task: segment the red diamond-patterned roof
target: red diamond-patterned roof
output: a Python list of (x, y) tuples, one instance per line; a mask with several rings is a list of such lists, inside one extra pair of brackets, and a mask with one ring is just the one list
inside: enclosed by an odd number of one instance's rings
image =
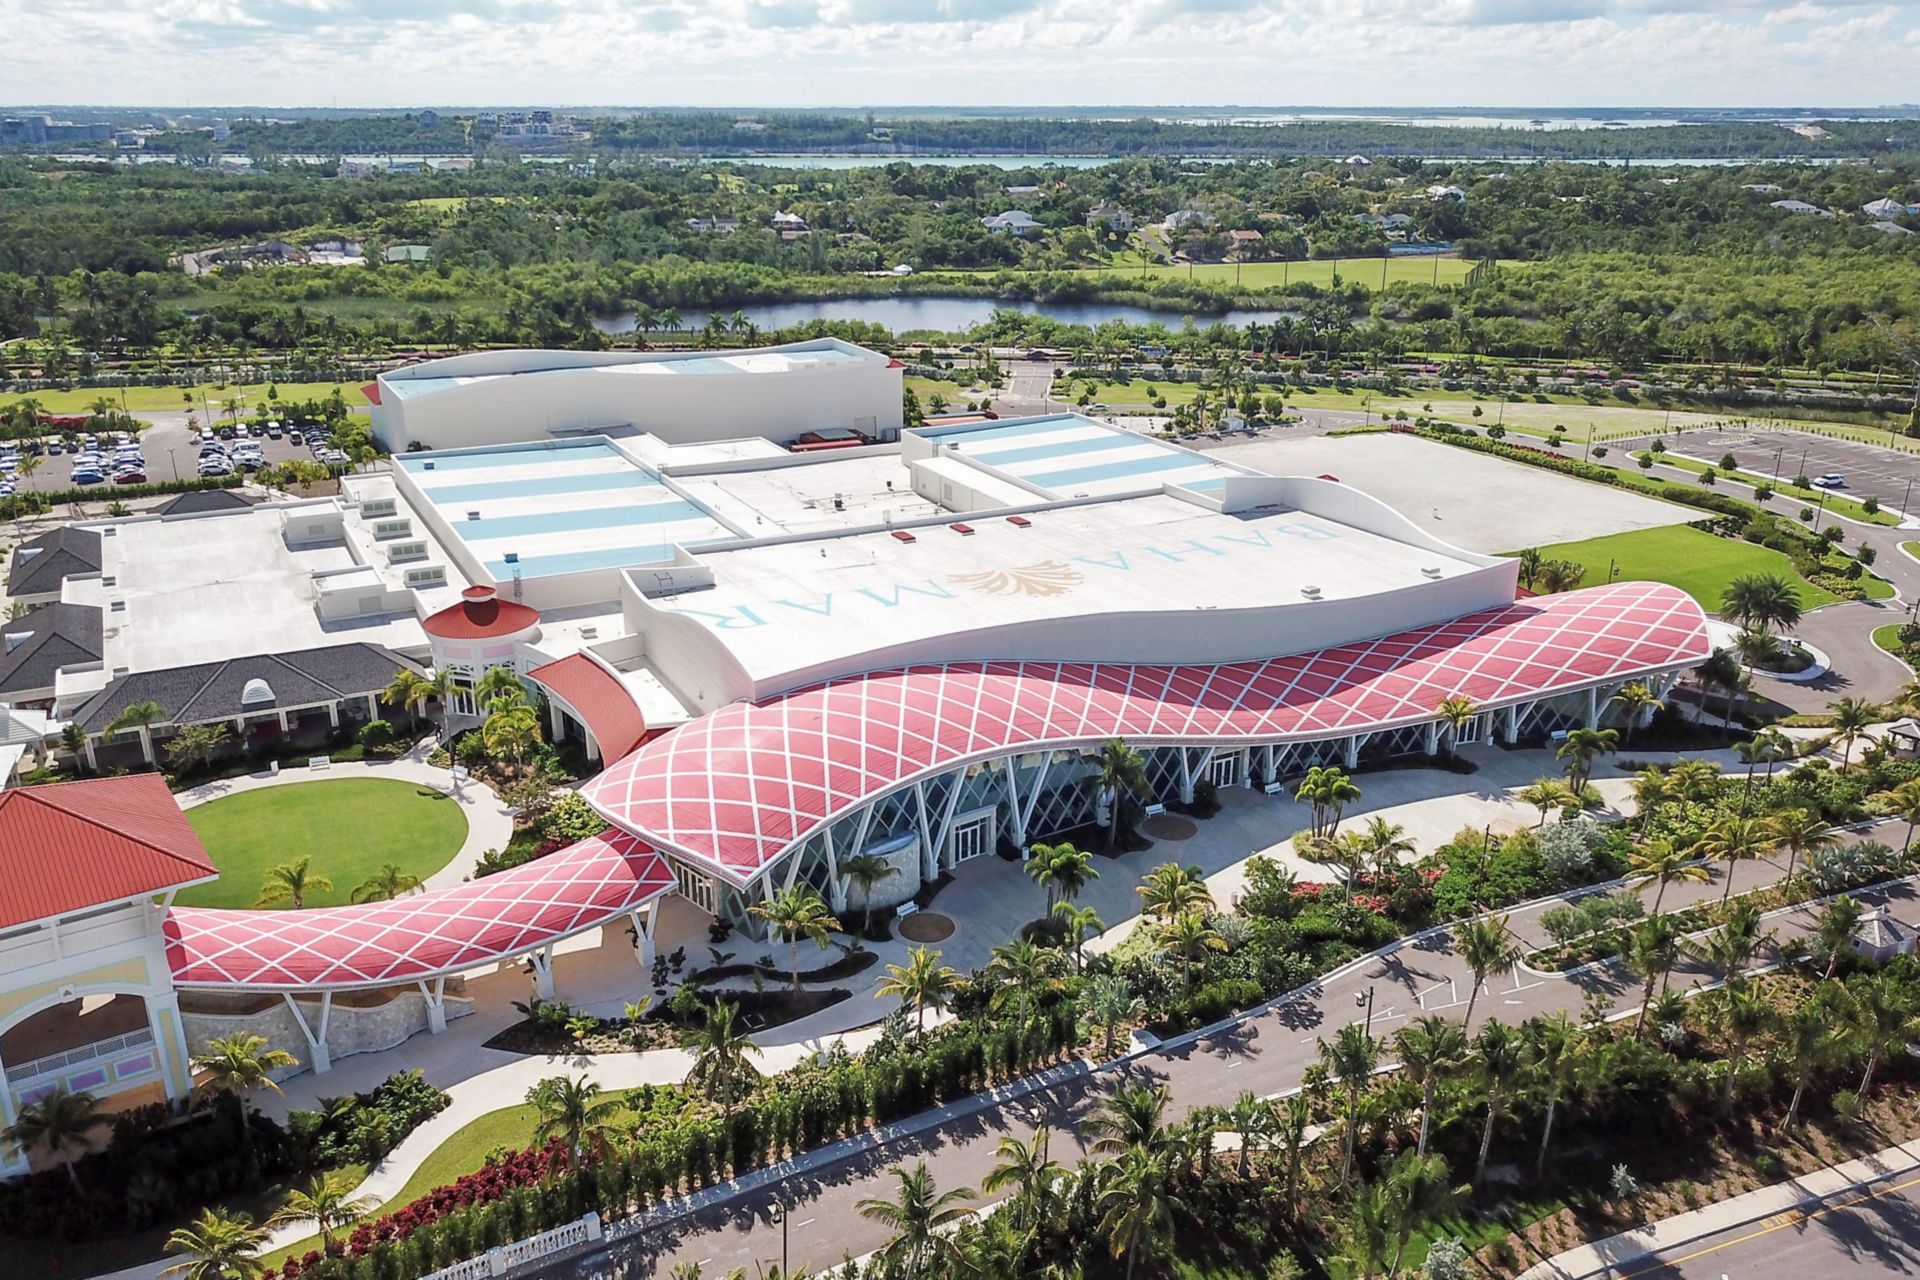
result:
[(420, 980), (514, 956), (616, 918), (659, 897), (676, 883), (665, 859), (632, 835), (610, 830), (516, 868), (445, 889), (377, 903), (295, 911), (173, 908), (165, 925), (166, 952), (176, 985), (303, 989), (369, 987)]
[(1688, 595), (1668, 585), (1628, 582), (1528, 600), (1435, 625), (1317, 652), (1225, 665), (1161, 666), (1039, 661), (973, 662), (903, 668), (838, 679), (759, 703), (737, 703), (654, 740), (589, 782), (581, 792), (608, 820), (741, 885), (831, 819), (906, 782), (1013, 749), (1074, 746), (1121, 735), (1138, 745), (1308, 739), (1431, 721), (1440, 700), (1459, 694), (1488, 709), (1701, 661), (1712, 651), (1701, 609)]

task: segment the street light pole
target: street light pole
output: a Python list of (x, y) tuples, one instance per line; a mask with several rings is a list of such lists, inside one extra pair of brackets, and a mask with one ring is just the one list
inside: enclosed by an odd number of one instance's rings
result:
[(770, 1219), (780, 1225), (782, 1234), (781, 1257), (781, 1277), (785, 1280), (789, 1273), (789, 1215), (783, 1202), (775, 1201), (769, 1212)]
[(1355, 997), (1356, 1007), (1364, 1006), (1366, 1011), (1363, 1032), (1366, 1039), (1371, 1042), (1371, 1025), (1374, 1009), (1375, 987), (1370, 984), (1364, 993), (1356, 992)]

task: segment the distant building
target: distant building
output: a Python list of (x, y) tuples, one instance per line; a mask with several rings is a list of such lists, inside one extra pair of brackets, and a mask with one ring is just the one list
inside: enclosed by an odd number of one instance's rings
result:
[(1909, 236), (1913, 234), (1912, 230), (1898, 223), (1887, 220), (1880, 220), (1869, 224), (1870, 228), (1884, 233), (1902, 236)]
[(1779, 184), (1769, 183), (1758, 183), (1744, 184), (1743, 189), (1755, 193), (1772, 194), (1780, 192), (1784, 189)]
[(424, 263), (431, 259), (431, 246), (415, 244), (389, 245), (384, 252), (384, 260), (389, 263)]
[(1124, 232), (1131, 231), (1136, 224), (1131, 212), (1123, 207), (1103, 202), (1090, 209), (1086, 216), (1086, 223), (1089, 227), (1102, 226), (1114, 231)]
[(992, 233), (1005, 233), (1024, 238), (1030, 236), (1041, 229), (1041, 224), (1025, 211), (1013, 209), (980, 220), (982, 225)]
[(1461, 188), (1454, 185), (1435, 184), (1427, 187), (1424, 192), (1428, 197), (1435, 200), (1444, 199), (1452, 199), (1462, 201), (1466, 200), (1466, 192)]
[(1771, 202), (1770, 207), (1795, 215), (1816, 215), (1824, 212), (1820, 207), (1797, 199), (1785, 199)]
[(740, 132), (763, 132), (767, 126), (762, 122), (751, 120), (738, 120), (732, 123), (732, 130)]
[(1363, 155), (1357, 153), (1347, 156), (1345, 162), (1349, 165), (1355, 167), (1370, 167), (1373, 163), (1370, 159)]
[(1231, 250), (1236, 256), (1244, 258), (1255, 252), (1263, 237), (1258, 230), (1240, 229), (1227, 232)]
[(1872, 218), (1885, 219), (1895, 218), (1920, 211), (1920, 206), (1908, 205), (1889, 198), (1881, 198), (1862, 206), (1862, 212)]
[(1021, 197), (1037, 195), (1041, 188), (1037, 185), (1010, 185), (1003, 188), (1005, 194), (1011, 197)]
[(737, 219), (712, 216), (688, 218), (686, 224), (690, 230), (702, 233), (729, 234), (737, 230), (739, 223)]
[(777, 211), (772, 215), (771, 225), (776, 231), (805, 233), (810, 229), (807, 221), (798, 215), (787, 211)]
[(1206, 211), (1191, 209), (1182, 209), (1169, 214), (1162, 224), (1168, 231), (1177, 231), (1191, 227), (1206, 228), (1211, 227), (1215, 221), (1214, 216)]

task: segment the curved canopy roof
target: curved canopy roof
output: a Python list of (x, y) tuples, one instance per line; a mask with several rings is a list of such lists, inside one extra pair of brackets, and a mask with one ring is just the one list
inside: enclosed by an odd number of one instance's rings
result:
[(369, 904), (292, 911), (172, 908), (165, 925), (166, 952), (176, 985), (292, 989), (373, 987), (421, 980), (515, 956), (614, 919), (663, 895), (676, 881), (665, 859), (631, 835), (610, 830), (508, 871), (440, 890)]
[(1021, 661), (933, 665), (883, 671), (829, 682), (757, 704), (735, 704), (654, 740), (586, 784), (581, 794), (614, 823), (743, 885), (797, 843), (840, 814), (903, 784), (968, 761), (1029, 747), (1065, 747), (1122, 735), (1137, 744), (1304, 740), (1434, 720), (1437, 703), (1456, 694), (1490, 708), (1701, 661), (1711, 652), (1703, 611), (1689, 596), (1667, 585), (1628, 582), (1524, 601), (1378, 639), (1271, 660), (1204, 666), (1160, 666)]
[(645, 739), (647, 729), (643, 713), (619, 679), (583, 653), (575, 653), (527, 671), (527, 677), (559, 699), (581, 719), (597, 740), (604, 761), (615, 761), (632, 752)]

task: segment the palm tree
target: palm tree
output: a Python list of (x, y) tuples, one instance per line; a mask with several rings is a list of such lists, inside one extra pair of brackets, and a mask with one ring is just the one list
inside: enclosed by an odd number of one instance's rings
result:
[(1531, 1020), (1521, 1028), (1532, 1059), (1533, 1074), (1546, 1092), (1546, 1106), (1541, 1138), (1536, 1156), (1536, 1178), (1543, 1178), (1558, 1106), (1564, 1093), (1582, 1067), (1580, 1034), (1564, 1013), (1556, 1013), (1550, 1016)]
[(1395, 1231), (1395, 1215), (1387, 1187), (1383, 1183), (1360, 1188), (1348, 1207), (1346, 1220), (1340, 1227), (1341, 1250), (1338, 1260), (1347, 1263), (1359, 1280), (1374, 1280), (1388, 1265)]
[(1527, 589), (1531, 591), (1545, 564), (1545, 558), (1539, 547), (1528, 547), (1519, 552), (1517, 557), (1520, 582)]
[(1090, 879), (1098, 879), (1099, 874), (1092, 866), (1092, 854), (1076, 849), (1070, 842), (1056, 845), (1034, 844), (1025, 865), (1026, 874), (1046, 892), (1046, 916), (1051, 919), (1059, 902), (1076, 898)]
[(1706, 691), (1717, 688), (1726, 694), (1722, 718), (1728, 725), (1732, 725), (1733, 701), (1742, 672), (1739, 662), (1731, 650), (1717, 647), (1706, 660), (1694, 669), (1694, 675), (1702, 689), (1704, 709)]
[(257, 1254), (267, 1239), (265, 1232), (247, 1215), (208, 1207), (188, 1225), (176, 1228), (169, 1234), (164, 1247), (167, 1253), (186, 1254), (189, 1260), (164, 1268), (161, 1275), (179, 1275), (184, 1280), (249, 1280), (263, 1274), (266, 1266)]
[(1670, 840), (1658, 836), (1629, 853), (1626, 881), (1635, 890), (1649, 883), (1657, 883), (1658, 888), (1652, 914), (1658, 918), (1668, 885), (1677, 882), (1703, 883), (1710, 880), (1710, 872), (1688, 853), (1677, 849)]
[(1775, 842), (1775, 833), (1771, 824), (1762, 819), (1730, 815), (1724, 815), (1709, 824), (1694, 850), (1704, 857), (1726, 863), (1726, 882), (1723, 888), (1722, 905), (1729, 899), (1736, 864), (1759, 857), (1772, 848)]
[(1885, 1054), (1900, 1051), (1920, 1034), (1920, 1011), (1904, 983), (1884, 971), (1867, 975), (1845, 992), (1844, 1008), (1855, 1046), (1864, 1048), (1866, 1057), (1863, 1075), (1857, 1094), (1864, 1101), (1869, 1098), (1874, 1075)]
[(1795, 873), (1801, 855), (1814, 853), (1838, 844), (1839, 836), (1818, 812), (1805, 808), (1794, 808), (1775, 813), (1771, 818), (1778, 843), (1789, 850), (1789, 864), (1786, 879), (1791, 880)]
[(1667, 774), (1658, 767), (1650, 767), (1636, 774), (1632, 787), (1639, 833), (1643, 834), (1653, 814), (1661, 805), (1670, 802), (1676, 794)]
[(1698, 759), (1686, 759), (1675, 764), (1666, 772), (1678, 798), (1691, 802), (1710, 801), (1716, 794), (1722, 781), (1720, 766), (1714, 762)]
[(1035, 1129), (1030, 1141), (1024, 1142), (1010, 1135), (1002, 1136), (997, 1144), (995, 1166), (982, 1181), (982, 1190), (990, 1196), (1011, 1190), (1021, 1232), (1033, 1232), (1054, 1220), (1055, 1188), (1067, 1176), (1064, 1166), (1048, 1157), (1050, 1130), (1044, 1126)]
[(1920, 779), (1910, 779), (1899, 784), (1884, 794), (1884, 798), (1893, 813), (1908, 821), (1902, 850), (1903, 854), (1910, 853), (1913, 845), (1916, 824), (1920, 824)]
[(168, 711), (158, 701), (144, 700), (126, 705), (106, 726), (107, 732), (116, 733), (132, 730), (138, 733), (144, 761), (151, 766), (155, 761), (151, 732), (152, 725), (167, 720)]
[(1054, 909), (1055, 917), (1062, 922), (1076, 971), (1084, 968), (1084, 947), (1087, 939), (1103, 932), (1107, 926), (1093, 906), (1078, 907), (1068, 902), (1060, 902)]
[(1791, 1132), (1795, 1125), (1806, 1088), (1816, 1072), (1836, 1055), (1843, 1038), (1830, 1007), (1832, 1002), (1830, 985), (1790, 1010), (1781, 1024), (1780, 1051), (1791, 1069), (1795, 1085), (1788, 1110), (1781, 1125), (1782, 1132)]
[(855, 854), (839, 863), (840, 872), (850, 885), (860, 891), (862, 899), (862, 935), (871, 932), (871, 897), (874, 890), (886, 880), (899, 874), (898, 868), (885, 858), (872, 854)]
[(1664, 987), (1664, 981), (1681, 956), (1682, 933), (1672, 918), (1656, 914), (1644, 921), (1631, 932), (1625, 957), (1628, 967), (1643, 976), (1643, 996), (1635, 1026), (1635, 1035), (1641, 1034), (1657, 981)]
[(1727, 1041), (1726, 1072), (1722, 1090), (1722, 1110), (1731, 1110), (1734, 1090), (1748, 1047), (1756, 1037), (1764, 1033), (1774, 1025), (1776, 1016), (1774, 1007), (1763, 992), (1752, 987), (1729, 988), (1722, 1003), (1721, 1016)]
[(1003, 1005), (1009, 991), (1017, 998), (1020, 1024), (1024, 1027), (1031, 1015), (1032, 996), (1035, 992), (1060, 990), (1063, 984), (1057, 973), (1058, 952), (1037, 946), (1028, 939), (1020, 938), (992, 949), (990, 961), (986, 968), (987, 975), (999, 983), (993, 997), (996, 1006)]
[(1477, 1186), (1484, 1174), (1495, 1126), (1508, 1090), (1516, 1083), (1526, 1064), (1526, 1050), (1519, 1033), (1505, 1023), (1489, 1022), (1474, 1040), (1477, 1079), (1487, 1095), (1487, 1114), (1472, 1182)]
[(1395, 1244), (1388, 1275), (1398, 1274), (1411, 1237), (1422, 1227), (1453, 1212), (1471, 1188), (1453, 1186), (1446, 1163), (1441, 1157), (1402, 1152), (1388, 1168), (1379, 1186), (1390, 1213)]
[(700, 1027), (687, 1033), (683, 1044), (694, 1058), (687, 1079), (719, 1100), (725, 1116), (730, 1118), (733, 1106), (745, 1093), (745, 1086), (759, 1074), (750, 1059), (763, 1052), (738, 1021), (738, 1004), (731, 1001), (717, 999), (706, 1006)]
[(920, 1161), (911, 1173), (898, 1164), (891, 1169), (899, 1184), (897, 1198), (890, 1200), (876, 1197), (861, 1199), (855, 1207), (864, 1218), (884, 1224), (895, 1233), (880, 1252), (886, 1259), (902, 1266), (907, 1275), (928, 1275), (936, 1258), (950, 1265), (962, 1262), (965, 1252), (950, 1232), (940, 1230), (971, 1212), (962, 1206), (976, 1197), (971, 1188), (961, 1187), (940, 1193), (925, 1162)]
[(1781, 631), (1791, 630), (1802, 618), (1803, 609), (1794, 586), (1783, 574), (1752, 574), (1734, 578), (1722, 592), (1721, 615), (1748, 628), (1770, 628)]
[(1173, 1189), (1171, 1171), (1166, 1160), (1141, 1147), (1129, 1147), (1103, 1171), (1102, 1184), (1096, 1205), (1099, 1232), (1108, 1242), (1114, 1258), (1126, 1257), (1125, 1280), (1132, 1280), (1141, 1254), (1155, 1252), (1170, 1232), (1175, 1214), (1185, 1207)]
[(1417, 1149), (1418, 1154), (1425, 1156), (1429, 1140), (1433, 1107), (1439, 1087), (1462, 1067), (1467, 1049), (1467, 1040), (1462, 1028), (1441, 1015), (1431, 1013), (1406, 1024), (1392, 1042), (1400, 1059), (1404, 1078), (1421, 1089), (1421, 1113)]
[(1614, 695), (1610, 701), (1621, 708), (1625, 717), (1622, 738), (1622, 746), (1630, 746), (1632, 733), (1648, 712), (1661, 710), (1665, 704), (1644, 682), (1635, 681), (1623, 685)]
[(315, 1176), (306, 1187), (290, 1191), (281, 1206), (267, 1219), (266, 1226), (272, 1228), (313, 1223), (322, 1241), (322, 1253), (332, 1254), (335, 1230), (352, 1226), (379, 1204), (374, 1198), (353, 1198), (354, 1185), (349, 1175), (339, 1172)]
[(394, 674), (380, 696), (387, 705), (405, 709), (417, 719), (430, 699), (435, 696), (433, 683), (420, 673), (405, 667), (395, 669)]
[(1615, 730), (1580, 727), (1569, 731), (1556, 750), (1556, 758), (1565, 762), (1569, 789), (1578, 797), (1583, 795), (1594, 764), (1600, 756), (1615, 750), (1620, 736)]
[(1284, 1185), (1284, 1196), (1288, 1219), (1297, 1219), (1297, 1195), (1299, 1184), (1299, 1174), (1313, 1112), (1312, 1098), (1304, 1090), (1288, 1095), (1276, 1110), (1276, 1140), (1286, 1154), (1287, 1169)]
[(1521, 947), (1509, 928), (1507, 916), (1481, 916), (1467, 921), (1455, 929), (1453, 938), (1454, 950), (1468, 963), (1473, 983), (1462, 1026), (1469, 1029), (1477, 997), (1489, 976), (1512, 969), (1522, 956)]
[(482, 744), (490, 757), (520, 762), (540, 743), (539, 715), (528, 705), (502, 706), (496, 701), (496, 708), (483, 722), (480, 730)]
[(916, 1029), (923, 1031), (925, 1011), (930, 1007), (943, 1012), (949, 999), (959, 985), (959, 976), (953, 968), (939, 963), (942, 953), (922, 946), (911, 950), (906, 965), (887, 965), (887, 976), (876, 988), (876, 995), (894, 997), (913, 1007), (916, 1018)]
[(1143, 908), (1148, 917), (1168, 920), (1187, 913), (1211, 910), (1214, 904), (1199, 866), (1182, 866), (1168, 862), (1150, 872), (1136, 891), (1143, 900)]
[(1331, 1047), (1324, 1040), (1319, 1042), (1320, 1056), (1329, 1076), (1346, 1087), (1346, 1104), (1341, 1171), (1341, 1186), (1343, 1191), (1348, 1184), (1357, 1138), (1359, 1100), (1370, 1082), (1379, 1057), (1379, 1044), (1358, 1023), (1348, 1023), (1340, 1028)]
[(798, 959), (801, 938), (811, 939), (821, 950), (827, 947), (829, 933), (841, 927), (817, 891), (804, 884), (795, 884), (784, 888), (767, 901), (753, 904), (749, 909), (750, 914), (767, 922), (773, 932), (783, 935), (790, 948), (790, 969), (794, 992), (801, 989)]
[(488, 668), (472, 688), (476, 705), (491, 714), (529, 705), (526, 686), (512, 667), (494, 666)]
[(1172, 1139), (1165, 1123), (1165, 1114), (1170, 1101), (1168, 1086), (1134, 1082), (1122, 1084), (1082, 1122), (1083, 1134), (1093, 1139), (1090, 1150), (1097, 1155), (1111, 1155), (1132, 1147), (1139, 1147), (1159, 1156), (1171, 1149)]
[(269, 907), (288, 901), (295, 910), (304, 909), (306, 894), (333, 891), (331, 879), (310, 870), (311, 857), (304, 856), (292, 862), (278, 865), (270, 869), (256, 903), (256, 907)]
[(1236, 1177), (1244, 1181), (1249, 1173), (1252, 1149), (1257, 1139), (1266, 1132), (1274, 1119), (1271, 1105), (1257, 1097), (1250, 1091), (1242, 1091), (1227, 1110), (1219, 1116), (1226, 1130), (1235, 1133), (1237, 1141)]
[(1110, 852), (1118, 840), (1124, 795), (1144, 796), (1149, 793), (1149, 785), (1144, 758), (1123, 740), (1116, 738), (1103, 742), (1096, 763), (1093, 779), (1098, 790), (1109, 799), (1110, 809), (1107, 843)]
[(402, 870), (396, 863), (387, 863), (352, 892), (352, 900), (357, 903), (392, 900), (403, 894), (421, 887), (424, 883), (421, 877)]
[(1345, 807), (1361, 798), (1362, 791), (1338, 766), (1313, 766), (1296, 789), (1295, 800), (1311, 805), (1311, 835), (1331, 839), (1335, 835)]
[(1194, 965), (1205, 958), (1208, 952), (1226, 952), (1228, 944), (1200, 911), (1190, 911), (1179, 915), (1162, 927), (1159, 937), (1168, 952), (1177, 958), (1181, 964), (1183, 1000), (1191, 996)]
[(564, 1139), (570, 1167), (578, 1167), (585, 1140), (612, 1121), (623, 1110), (623, 1103), (616, 1097), (604, 1097), (600, 1086), (583, 1075), (576, 1080), (563, 1076), (545, 1078), (529, 1089), (525, 1100), (536, 1110), (535, 1142), (540, 1145), (557, 1136)]
[(1120, 1023), (1145, 1015), (1145, 1001), (1135, 995), (1125, 979), (1115, 974), (1099, 974), (1089, 980), (1082, 996), (1082, 1008), (1088, 1019), (1103, 1030), (1103, 1056), (1110, 1059), (1115, 1053), (1116, 1029)]
[(1448, 732), (1450, 746), (1456, 745), (1461, 734), (1479, 713), (1479, 707), (1469, 698), (1457, 694), (1442, 699), (1434, 709), (1439, 722), (1445, 726)]
[(1837, 971), (1840, 959), (1850, 947), (1864, 913), (1864, 907), (1855, 897), (1840, 896), (1827, 903), (1816, 920), (1814, 934), (1821, 955), (1826, 958), (1825, 979), (1832, 979)]
[(54, 1091), (38, 1102), (20, 1105), (15, 1121), (0, 1132), (0, 1137), (24, 1151), (39, 1150), (54, 1160), (62, 1162), (75, 1193), (82, 1189), (75, 1161), (91, 1147), (90, 1133), (111, 1123), (111, 1118), (100, 1110), (97, 1098), (87, 1091), (71, 1092), (57, 1085)]
[(271, 1072), (299, 1065), (299, 1060), (287, 1051), (271, 1048), (266, 1037), (245, 1031), (207, 1041), (201, 1053), (192, 1057), (191, 1064), (196, 1074), (202, 1076), (195, 1092), (202, 1098), (223, 1094), (232, 1095), (238, 1103), (244, 1142), (250, 1145), (249, 1107), (247, 1095), (259, 1087), (279, 1092), (279, 1086), (271, 1077)]
[(1871, 703), (1857, 697), (1845, 697), (1835, 702), (1830, 709), (1835, 739), (1843, 746), (1842, 771), (1849, 767), (1852, 746), (1866, 735), (1865, 730), (1879, 717), (1879, 708)]
[(1772, 931), (1761, 932), (1764, 915), (1755, 903), (1744, 900), (1727, 911), (1723, 923), (1696, 942), (1688, 943), (1685, 949), (1722, 974), (1727, 990), (1732, 991), (1743, 986), (1748, 976), (1746, 971), (1758, 949), (1775, 939)]
[(1558, 778), (1541, 778), (1521, 789), (1516, 796), (1522, 802), (1539, 809), (1540, 817), (1536, 827), (1543, 827), (1550, 811), (1578, 803), (1580, 798), (1567, 783)]
[(1411, 856), (1415, 851), (1415, 844), (1405, 836), (1405, 828), (1379, 816), (1371, 817), (1362, 835), (1372, 873), (1378, 881), (1384, 881), (1396, 872), (1403, 857)]

